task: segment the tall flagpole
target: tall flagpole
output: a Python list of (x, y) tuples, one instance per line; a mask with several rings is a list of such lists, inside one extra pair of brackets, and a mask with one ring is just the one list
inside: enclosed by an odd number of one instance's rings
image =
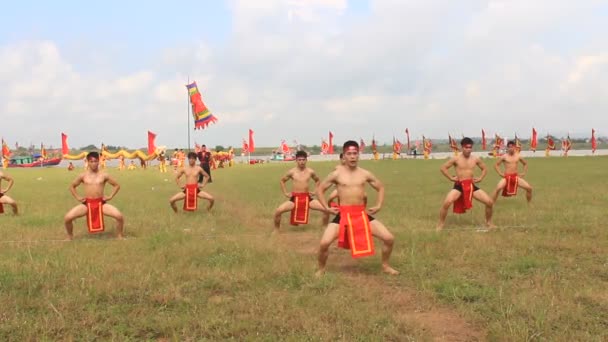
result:
[[(190, 122), (191, 116), (190, 111), (191, 107), (190, 102), (190, 97), (189, 90), (188, 88), (187, 97), (187, 120), (188, 124), (187, 135), (188, 142), (187, 143), (188, 148), (188, 152), (190, 152)], [(189, 85), (189, 75), (187, 84)]]

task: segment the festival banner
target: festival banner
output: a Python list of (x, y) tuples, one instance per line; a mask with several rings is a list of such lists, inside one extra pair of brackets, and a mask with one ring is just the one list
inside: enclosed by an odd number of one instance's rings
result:
[(202, 100), (203, 99), (195, 81), (185, 87), (188, 89), (190, 101), (192, 108), (192, 114), (194, 118), (195, 125), (194, 129), (202, 129), (206, 128), (209, 124), (214, 123), (218, 120), (208, 109)]

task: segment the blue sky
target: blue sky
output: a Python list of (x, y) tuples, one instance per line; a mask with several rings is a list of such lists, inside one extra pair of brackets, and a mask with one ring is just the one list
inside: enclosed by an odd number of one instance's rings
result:
[(534, 125), (542, 134), (586, 134), (593, 126), (601, 134), (608, 129), (608, 45), (604, 34), (608, 31), (608, 5), (603, 1), (533, 1), (473, 0), (458, 2), (443, 0), (378, 1), (374, 0), (234, 0), (226, 1), (183, 1), (177, 4), (163, 1), (48, 2), (28, 1), (4, 3), (0, 25), (0, 135), (10, 142), (59, 144), (61, 131), (67, 133), (73, 146), (103, 142), (134, 147), (144, 146), (147, 129), (158, 133), (157, 143), (170, 146), (184, 145), (188, 118), (185, 85), (188, 78), (198, 81), (207, 105), (220, 121), (206, 130), (192, 132), (192, 140), (209, 145), (239, 145), (249, 128), (255, 129), (258, 145), (277, 146), (282, 139), (317, 145), (330, 129), (334, 131), (337, 143), (352, 138), (370, 140), (373, 133), (381, 142), (402, 136), (407, 126), (413, 136), (479, 135), (483, 127), (487, 132), (526, 137)]

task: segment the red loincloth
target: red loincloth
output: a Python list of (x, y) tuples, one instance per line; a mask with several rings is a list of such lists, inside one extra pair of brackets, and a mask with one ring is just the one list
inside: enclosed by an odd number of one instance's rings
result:
[(104, 203), (103, 198), (96, 198), (92, 199), (88, 197), (85, 201), (85, 205), (87, 206), (87, 224), (89, 233), (98, 233), (103, 232), (105, 228), (103, 214), (103, 205)]
[(510, 174), (505, 174), (506, 185), (503, 189), (502, 194), (502, 196), (507, 197), (514, 196), (517, 194), (518, 184), (518, 175), (517, 173), (514, 173)]
[(453, 212), (459, 214), (465, 213), (467, 210), (472, 208), (472, 203), (474, 188), (472, 179), (467, 179), (456, 182), (456, 185), (460, 185), (462, 188), (462, 192), (460, 197), (454, 202), (453, 207)]
[(351, 257), (356, 258), (374, 255), (375, 251), (374, 247), (370, 221), (365, 209), (365, 205), (355, 205), (351, 206), (340, 206), (340, 224), (338, 242), (339, 248), (351, 249)]
[(3, 214), (4, 212), (4, 207), (2, 203), (0, 203), (0, 214)]
[(293, 192), (292, 195), (292, 200), (294, 203), (294, 207), (291, 212), (290, 223), (291, 225), (308, 224), (309, 209), (310, 193), (297, 193)]
[(187, 184), (184, 190), (184, 192), (186, 196), (184, 199), (183, 208), (184, 211), (195, 211), (197, 208), (199, 188), (197, 183), (193, 183), (195, 184)]

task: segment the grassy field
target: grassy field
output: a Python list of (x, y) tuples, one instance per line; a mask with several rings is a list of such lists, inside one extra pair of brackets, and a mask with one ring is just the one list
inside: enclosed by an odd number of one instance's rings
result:
[[(125, 215), (127, 240), (116, 241), (112, 221), (107, 235), (87, 236), (84, 220), (76, 221), (75, 242), (64, 242), (63, 214), (76, 203), (66, 188), (75, 175), (63, 169), (8, 170), (17, 181), (10, 195), (21, 203), (22, 215), (15, 217), (9, 214), (0, 215), (0, 341), (44, 340), (255, 340), (276, 341), (329, 340), (362, 341), (375, 340), (608, 341), (608, 232), (606, 225), (608, 158), (529, 158), (530, 169), (527, 179), (535, 188), (533, 204), (527, 207), (523, 194), (513, 199), (498, 199), (494, 222), (501, 228), (488, 233), (475, 232), (483, 221), (483, 208), (477, 204), (472, 212), (458, 217), (449, 214), (445, 232), (434, 232), (440, 202), (451, 186), (439, 173), (440, 160), (366, 161), (361, 165), (375, 172), (388, 188), (384, 209), (377, 215), (397, 236), (391, 264), (402, 273), (395, 278), (381, 274), (379, 256), (353, 261), (347, 251), (331, 249), (327, 276), (315, 280), (316, 252), (322, 230), (319, 213), (313, 213), (310, 226), (291, 228), (285, 215), (281, 235), (271, 238), (273, 209), (282, 201), (278, 180), (291, 163), (234, 167), (216, 171), (207, 190), (218, 199), (212, 212), (172, 214), (167, 199), (178, 190), (171, 175), (153, 171), (111, 172), (123, 187), (113, 202)], [(480, 187), (488, 192), (494, 188), (499, 177), (492, 171)], [(335, 163), (308, 163), (322, 175), (326, 175)]]

